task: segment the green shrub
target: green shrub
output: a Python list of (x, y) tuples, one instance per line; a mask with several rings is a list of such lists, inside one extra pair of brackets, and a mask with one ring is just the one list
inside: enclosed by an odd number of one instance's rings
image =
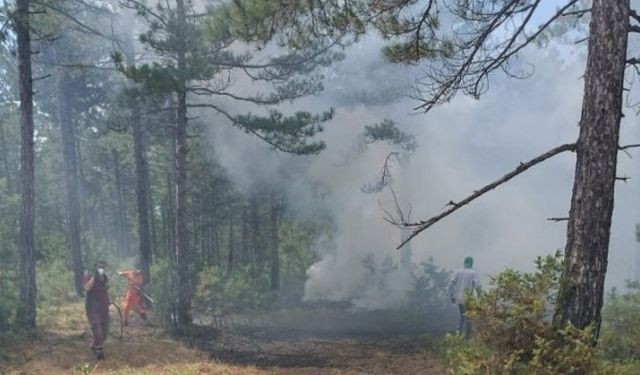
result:
[(601, 345), (608, 358), (616, 360), (623, 360), (627, 361), (640, 359), (640, 283), (636, 282), (627, 282), (628, 292), (619, 296), (615, 289), (608, 293), (605, 305), (602, 313), (603, 317), (603, 321), (601, 337)]
[(145, 288), (154, 300), (153, 307), (153, 316), (161, 321), (162, 324), (168, 327), (173, 327), (174, 320), (173, 319), (175, 307), (177, 300), (177, 292), (175, 287), (176, 283), (175, 276), (171, 262), (169, 260), (160, 258), (155, 260), (150, 269), (150, 274), (151, 281)]
[(13, 322), (18, 300), (16, 278), (17, 276), (15, 272), (6, 270), (0, 268), (0, 334), (8, 330)]
[(552, 323), (553, 304), (557, 294), (562, 267), (561, 257), (558, 252), (556, 255), (539, 258), (536, 262), (537, 270), (532, 273), (525, 273), (509, 269), (491, 278), (491, 288), (479, 298), (475, 299), (470, 295), (466, 296), (465, 302), (469, 316), (475, 331), (472, 339), (466, 340), (459, 336), (448, 336), (445, 341), (447, 357), (452, 374), (530, 374), (543, 375), (600, 374), (619, 373), (615, 366), (600, 360), (597, 350), (591, 345), (593, 335), (590, 327), (581, 331), (569, 325), (560, 331), (555, 330)]
[(430, 311), (442, 309), (450, 304), (447, 294), (447, 288), (451, 272), (444, 269), (434, 264), (432, 257), (427, 261), (422, 263), (415, 269), (411, 271), (412, 281), (412, 288), (409, 292), (409, 304), (411, 308), (423, 311)]
[(72, 272), (63, 260), (57, 259), (47, 263), (39, 262), (36, 271), (36, 278), (38, 290), (38, 307), (57, 306), (72, 302), (77, 302), (79, 298), (76, 294), (74, 284), (74, 277)]
[(199, 273), (194, 299), (194, 304), (199, 311), (208, 314), (219, 314), (235, 312), (244, 312), (268, 307), (275, 300), (275, 295), (270, 289), (269, 272), (257, 272), (251, 267), (243, 267), (227, 276), (219, 267), (209, 267)]

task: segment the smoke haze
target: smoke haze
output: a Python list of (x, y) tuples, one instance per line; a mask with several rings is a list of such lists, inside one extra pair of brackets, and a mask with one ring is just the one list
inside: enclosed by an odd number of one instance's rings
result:
[[(387, 256), (399, 263), (400, 252), (395, 249), (400, 240), (400, 231), (383, 220), (384, 214), (380, 207), (393, 211), (393, 201), (388, 188), (377, 194), (364, 194), (360, 188), (376, 178), (391, 147), (383, 144), (370, 145), (361, 155), (356, 153), (364, 127), (388, 119), (396, 121), (403, 131), (413, 134), (420, 145), (405, 168), (393, 163), (394, 188), (402, 202), (411, 204), (412, 220), (426, 219), (439, 213), (450, 200), (457, 201), (515, 168), (519, 164), (561, 144), (577, 140), (583, 88), (584, 53), (570, 54), (561, 45), (542, 51), (530, 47), (521, 60), (535, 65), (535, 76), (526, 80), (509, 79), (500, 73), (491, 77), (491, 89), (479, 101), (459, 94), (451, 103), (440, 106), (427, 115), (412, 113), (415, 103), (403, 96), (420, 70), (383, 63), (380, 51), (381, 41), (370, 38), (347, 52), (347, 58), (326, 72), (327, 79), (324, 94), (285, 106), (285, 111), (304, 110), (319, 112), (335, 106), (337, 114), (321, 136), (328, 148), (318, 156), (295, 157), (278, 153), (234, 128), (218, 126), (211, 130), (213, 155), (242, 187), (264, 182), (277, 184), (287, 191), (296, 212), (306, 213), (328, 206), (335, 218), (336, 231), (330, 240), (319, 241), (316, 250), (322, 259), (309, 268), (305, 292), (305, 300), (351, 301), (357, 307), (372, 309), (396, 306), (404, 301), (412, 280), (402, 267), (384, 267)], [(567, 152), (537, 166), (485, 195), (429, 229), (412, 241), (412, 263), (417, 264), (432, 257), (437, 264), (449, 269), (460, 268), (464, 256), (474, 256), (478, 270), (485, 280), (508, 267), (531, 271), (535, 257), (564, 249), (567, 222), (553, 223), (546, 218), (568, 216), (576, 155)], [(636, 249), (634, 227), (638, 219), (638, 156), (632, 159), (620, 153), (618, 175), (632, 177), (628, 184), (618, 182), (607, 279), (608, 286), (619, 286), (634, 276)], [(621, 144), (638, 143), (637, 117), (628, 109), (622, 125)], [(317, 182), (330, 193), (325, 200), (318, 200), (310, 191), (310, 182)], [(282, 171), (294, 168), (304, 177), (284, 181)]]

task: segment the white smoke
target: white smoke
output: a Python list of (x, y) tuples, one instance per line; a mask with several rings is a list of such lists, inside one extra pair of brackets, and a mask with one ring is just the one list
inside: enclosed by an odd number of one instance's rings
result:
[[(450, 200), (457, 201), (530, 159), (560, 144), (574, 142), (577, 138), (582, 96), (584, 64), (583, 58), (559, 59), (557, 54), (530, 49), (524, 60), (535, 65), (535, 76), (527, 80), (511, 80), (499, 74), (491, 78), (491, 90), (478, 101), (461, 95), (426, 116), (411, 113), (412, 101), (401, 100), (389, 105), (358, 105), (358, 100), (367, 104), (386, 94), (378, 92), (362, 95), (362, 87), (375, 92), (377, 82), (387, 82), (380, 87), (387, 91), (390, 81), (408, 83), (415, 72), (396, 66), (371, 70), (381, 75), (348, 74), (360, 70), (367, 72), (367, 66), (381, 64), (380, 42), (372, 39), (349, 53), (347, 59), (336, 67), (336, 78), (328, 81), (325, 94), (289, 105), (285, 110), (303, 109), (318, 112), (335, 105), (337, 114), (322, 136), (329, 147), (318, 156), (300, 158), (277, 153), (238, 130), (220, 126), (212, 131), (216, 160), (224, 166), (239, 184), (248, 185), (260, 179), (273, 179), (282, 168), (296, 165), (306, 177), (286, 186), (302, 212), (309, 202), (308, 181), (321, 181), (331, 192), (326, 203), (335, 216), (337, 230), (330, 245), (322, 240), (316, 249), (323, 258), (309, 268), (305, 291), (306, 300), (351, 301), (355, 306), (372, 309), (396, 306), (404, 301), (412, 281), (403, 267), (389, 267), (388, 258), (399, 264), (399, 253), (395, 248), (400, 240), (400, 231), (383, 220), (384, 214), (379, 205), (393, 211), (393, 201), (388, 189), (378, 194), (366, 194), (361, 191), (363, 184), (370, 183), (380, 170), (390, 147), (385, 145), (374, 145), (355, 158), (353, 151), (365, 126), (390, 118), (398, 123), (404, 131), (414, 134), (420, 145), (394, 186), (402, 201), (411, 203), (413, 219), (426, 219), (440, 212)], [(510, 267), (530, 271), (534, 258), (564, 248), (567, 223), (551, 223), (545, 218), (568, 216), (575, 156), (568, 152), (535, 167), (479, 199), (420, 235), (412, 243), (414, 265), (433, 256), (436, 263), (450, 269), (459, 268), (465, 256), (474, 256), (477, 270), (485, 277)], [(638, 189), (632, 179), (629, 184), (618, 184), (610, 254), (608, 286), (620, 285), (634, 273), (632, 260), (635, 253), (634, 226), (637, 220)], [(620, 155), (619, 174), (640, 178), (636, 160)], [(632, 128), (633, 116), (629, 114), (623, 124), (622, 143), (637, 143), (637, 130)], [(349, 87), (354, 87), (349, 101)]]

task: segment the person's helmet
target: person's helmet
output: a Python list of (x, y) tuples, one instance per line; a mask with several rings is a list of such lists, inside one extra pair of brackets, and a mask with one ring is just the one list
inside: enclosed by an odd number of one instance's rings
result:
[(474, 261), (473, 258), (468, 256), (464, 260), (464, 267), (467, 268), (472, 268), (473, 266)]

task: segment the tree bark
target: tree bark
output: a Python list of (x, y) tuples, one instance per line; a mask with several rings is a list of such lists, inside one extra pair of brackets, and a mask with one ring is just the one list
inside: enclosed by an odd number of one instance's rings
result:
[(57, 101), (58, 121), (61, 133), (63, 161), (63, 165), (65, 180), (65, 186), (67, 202), (67, 229), (69, 240), (74, 278), (74, 283), (76, 292), (79, 297), (85, 296), (82, 283), (84, 268), (82, 259), (81, 240), (81, 223), (80, 206), (78, 184), (78, 173), (76, 147), (75, 131), (72, 118), (70, 98), (70, 77), (68, 72), (65, 68), (61, 68), (57, 73)]
[(16, 323), (24, 327), (34, 328), (36, 324), (36, 306), (37, 290), (35, 270), (36, 258), (34, 243), (34, 218), (35, 180), (34, 161), (35, 157), (34, 140), (33, 103), (30, 30), (29, 15), (30, 0), (17, 0), (14, 22), (17, 39), (18, 52), (20, 114), (21, 138), (21, 205), (19, 226), (20, 282), (19, 286), (20, 294), (17, 308)]
[[(150, 281), (150, 266), (152, 259), (152, 254), (150, 238), (150, 226), (149, 222), (150, 204), (150, 197), (148, 164), (145, 155), (145, 151), (144, 136), (142, 126), (140, 105), (137, 98), (131, 98), (129, 111), (130, 110), (132, 133), (134, 148), (134, 152), (136, 183), (136, 199), (138, 219), (138, 233), (139, 247), (138, 251), (139, 263), (146, 284)], [(135, 54), (133, 40), (133, 28), (134, 17), (129, 13), (125, 13), (124, 23), (127, 28), (127, 37), (125, 41), (125, 51), (127, 67), (135, 67)]]
[(231, 274), (233, 271), (235, 259), (234, 258), (235, 254), (234, 239), (234, 230), (233, 211), (234, 210), (230, 209), (229, 218), (228, 247), (227, 270), (227, 274)]
[[(186, 328), (192, 324), (191, 307), (191, 279), (189, 268), (190, 255), (188, 244), (187, 215), (187, 125), (187, 98), (186, 83), (183, 79), (179, 84), (177, 92), (177, 115), (176, 140), (176, 189), (175, 193), (176, 215), (176, 257), (178, 277), (178, 298), (177, 315), (179, 328)], [(176, 34), (178, 43), (183, 43), (185, 36), (186, 14), (183, 0), (176, 0)], [(179, 44), (177, 51), (177, 68), (181, 75), (186, 71), (186, 52), (183, 44)]]
[(118, 240), (118, 253), (123, 257), (130, 255), (129, 242), (129, 238), (127, 214), (125, 206), (124, 187), (121, 168), (120, 156), (116, 149), (112, 149), (112, 154), (114, 162), (115, 185), (116, 191), (116, 201), (117, 207), (116, 224)]
[(148, 166), (145, 156), (145, 148), (143, 136), (142, 125), (140, 121), (140, 108), (138, 102), (134, 98), (131, 105), (132, 126), (133, 130), (134, 150), (136, 181), (136, 196), (138, 219), (139, 259), (140, 267), (146, 282), (150, 282), (150, 266), (152, 259), (150, 239), (149, 218)]
[(273, 191), (271, 201), (272, 204), (270, 212), (270, 227), (271, 233), (270, 237), (271, 252), (270, 256), (271, 260), (271, 270), (270, 274), (271, 288), (273, 291), (280, 289), (280, 270), (279, 247), (279, 240), (278, 233), (280, 216), (281, 206), (279, 194), (275, 191)]
[(564, 273), (558, 300), (555, 322), (559, 327), (569, 322), (580, 329), (593, 323), (599, 324), (603, 300), (611, 222), (613, 208), (619, 133), (623, 96), (623, 79), (627, 48), (627, 29), (629, 21), (629, 0), (594, 0), (591, 9), (590, 34), (580, 132), (577, 144), (577, 158), (564, 264)]

